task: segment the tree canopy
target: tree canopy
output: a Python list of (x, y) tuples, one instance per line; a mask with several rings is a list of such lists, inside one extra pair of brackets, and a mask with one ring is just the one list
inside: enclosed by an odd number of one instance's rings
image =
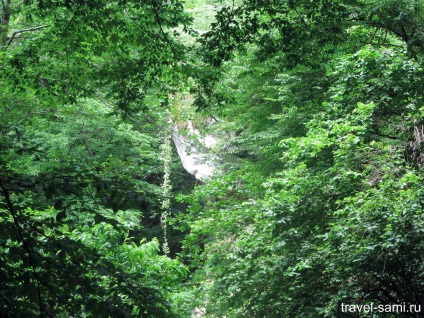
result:
[(66, 317), (73, 316), (96, 317), (170, 317), (173, 311), (169, 304), (168, 293), (185, 276), (186, 270), (180, 262), (160, 255), (159, 241), (140, 235), (142, 213), (149, 217), (160, 209), (162, 164), (158, 158), (160, 142), (154, 135), (160, 131), (162, 123), (159, 108), (178, 74), (178, 64), (182, 61), (183, 47), (176, 39), (175, 27), (190, 22), (180, 3), (110, 1), (3, 1), (0, 35), (1, 82), (0, 111), (0, 144), (1, 230), (0, 311), (2, 317)]
[[(185, 243), (188, 255), (197, 267), (196, 276), (201, 287), (195, 293), (211, 317), (313, 317), (366, 316), (366, 312), (344, 312), (341, 304), (423, 304), (422, 187), (423, 29), (423, 9), (420, 1), (342, 1), (242, 1), (228, 4), (218, 11), (216, 20), (200, 40), (200, 69), (196, 88), (198, 107), (217, 116), (222, 121), (212, 128), (214, 132), (230, 133), (231, 137), (222, 142), (221, 151), (237, 154), (243, 161), (183, 199), (191, 205), (188, 216), (180, 216), (181, 227), (191, 229)], [(420, 316), (421, 312), (396, 313), (382, 311), (367, 316)]]

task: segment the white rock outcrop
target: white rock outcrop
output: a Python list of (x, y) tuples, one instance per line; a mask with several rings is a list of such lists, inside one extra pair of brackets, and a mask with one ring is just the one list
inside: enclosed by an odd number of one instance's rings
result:
[[(176, 147), (179, 156), (186, 171), (193, 175), (199, 180), (205, 180), (211, 178), (215, 170), (215, 166), (210, 154), (209, 151), (217, 142), (216, 136), (208, 135), (202, 138), (200, 132), (194, 128), (192, 122), (188, 120), (187, 125), (188, 133), (187, 137), (183, 136), (176, 125), (173, 126), (172, 139)], [(198, 142), (192, 142), (191, 139), (193, 135)]]

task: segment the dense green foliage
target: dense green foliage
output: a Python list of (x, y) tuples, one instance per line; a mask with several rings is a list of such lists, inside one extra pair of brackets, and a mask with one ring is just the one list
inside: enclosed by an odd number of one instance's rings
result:
[[(228, 135), (221, 143), (221, 151), (238, 155), (243, 161), (183, 199), (190, 204), (190, 214), (179, 216), (180, 227), (191, 229), (185, 241), (187, 255), (196, 269), (195, 280), (201, 285), (193, 292), (210, 317), (339, 317), (359, 314), (342, 312), (341, 304), (423, 304), (423, 234), (422, 150), (423, 134), (423, 46), (424, 14), (420, 1), (384, 1), (247, 1), (226, 7), (218, 12), (216, 22), (201, 40), (203, 58), (197, 81), (198, 105), (221, 120), (210, 131)], [(394, 316), (419, 316), (423, 313), (399, 313)]]
[[(189, 1), (185, 4), (178, 1), (1, 1), (0, 42), (0, 284), (0, 316), (5, 317), (261, 317), (395, 317), (399, 316), (418, 317), (423, 313), (355, 313), (343, 311), (341, 305), (398, 304), (424, 305), (424, 194), (423, 190), (424, 96), (424, 6), (420, 0), (363, 0)], [(191, 118), (202, 132), (218, 135), (219, 143), (213, 150), (220, 158), (214, 178), (197, 184), (182, 169), (175, 151), (170, 151), (171, 118), (179, 125)]]
[(186, 275), (186, 269), (180, 262), (161, 255), (157, 232), (160, 207), (163, 165), (159, 158), (161, 140), (157, 138), (165, 121), (159, 107), (166, 102), (169, 89), (179, 74), (177, 70), (183, 48), (169, 29), (189, 21), (180, 3), (165, 4), (154, 1), (142, 5), (138, 2), (78, 1), (2, 1), (0, 76), (0, 216), (2, 227), (0, 238), (0, 317), (130, 317), (168, 317), (173, 315), (169, 295)]

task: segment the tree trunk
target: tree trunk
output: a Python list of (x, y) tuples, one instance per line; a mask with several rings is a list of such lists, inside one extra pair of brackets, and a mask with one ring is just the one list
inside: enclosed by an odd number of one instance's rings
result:
[(11, 4), (11, 0), (3, 0), (2, 3), (1, 11), (0, 24), (0, 46), (5, 46), (7, 41), (7, 35), (8, 29), (11, 13), (10, 6)]

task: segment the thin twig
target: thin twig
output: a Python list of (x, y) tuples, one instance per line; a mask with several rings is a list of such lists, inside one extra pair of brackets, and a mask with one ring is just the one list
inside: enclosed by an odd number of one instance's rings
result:
[(154, 3), (155, 0), (150, 0), (152, 7), (154, 12), (155, 18), (159, 26), (160, 30), (163, 35), (165, 39), (169, 44), (170, 48), (175, 56), (176, 55), (177, 55), (172, 45), (172, 44), (167, 35), (164, 31), (162, 26), (159, 14), (158, 15), (157, 9)]
[(306, 30), (310, 31), (310, 29), (308, 25), (304, 19), (298, 11), (295, 5), (291, 2), (288, 3), (293, 7), (293, 8), (296, 13), (304, 26), (305, 26)]
[(64, 36), (67, 30), (71, 24), (74, 20), (78, 12), (82, 6), (82, 5), (84, 2), (85, 1), (81, 1), (81, 2), (75, 11), (72, 17), (67, 24), (61, 34), (56, 40), (54, 44), (61, 38)]

